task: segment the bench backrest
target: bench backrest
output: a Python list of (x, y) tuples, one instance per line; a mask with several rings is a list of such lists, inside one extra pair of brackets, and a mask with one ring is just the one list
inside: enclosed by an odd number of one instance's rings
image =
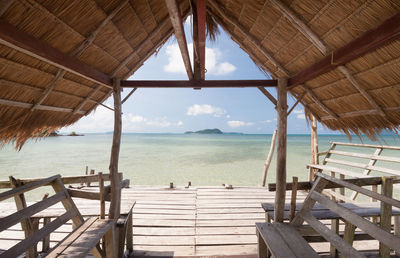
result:
[[(291, 224), (295, 226), (299, 226), (305, 221), (316, 231), (338, 249), (344, 256), (351, 257), (364, 257), (342, 238), (333, 232), (325, 225), (312, 216), (310, 211), (317, 202), (334, 212), (346, 221), (357, 227), (381, 243), (383, 247), (390, 251), (390, 248), (400, 253), (400, 238), (390, 233), (391, 229), (391, 224), (392, 206), (400, 208), (400, 201), (364, 188), (358, 185), (365, 185), (368, 184), (373, 180), (379, 181), (379, 178), (372, 178), (359, 179), (357, 184), (350, 183), (355, 181), (342, 180), (318, 172), (313, 186), (305, 200), (301, 209), (296, 214)], [(380, 227), (328, 198), (320, 193), (328, 186), (337, 185), (357, 192), (381, 201), (381, 218)], [(383, 191), (390, 191), (394, 181), (398, 182), (399, 178), (393, 178), (387, 177), (381, 179)]]
[[(16, 224), (21, 222), (22, 226), (30, 232), (29, 236), (0, 255), (2, 257), (16, 257), (27, 250), (35, 246), (40, 241), (68, 221), (72, 220), (74, 226), (76, 227), (82, 224), (84, 220), (61, 180), (60, 174), (51, 177), (25, 184), (17, 183), (16, 187), (0, 194), (0, 201), (15, 197), (18, 211), (10, 215), (0, 219), (0, 232), (5, 230)], [(44, 210), (54, 205), (61, 202), (66, 211), (64, 213), (40, 229), (36, 231), (33, 230), (30, 218), (35, 214)], [(23, 203), (24, 207), (20, 206), (24, 200), (23, 195), (27, 192), (46, 185), (52, 186), (55, 192), (55, 194), (44, 199), (29, 206)]]
[[(330, 148), (325, 152), (319, 153), (320, 156), (324, 155), (319, 165), (309, 164), (307, 168), (310, 168), (310, 178), (313, 179), (316, 172), (321, 172), (329, 175), (333, 177), (338, 177), (342, 179), (349, 178), (361, 178), (375, 176), (400, 176), (400, 146), (391, 146), (364, 144), (343, 143), (339, 142), (332, 142)], [(343, 188), (338, 191), (330, 190), (324, 192), (329, 195), (334, 199), (346, 202), (354, 202), (359, 194), (355, 191), (346, 195), (344, 188)], [(372, 189), (376, 192), (378, 188), (374, 187)], [(394, 188), (399, 189), (399, 186), (394, 186)]]

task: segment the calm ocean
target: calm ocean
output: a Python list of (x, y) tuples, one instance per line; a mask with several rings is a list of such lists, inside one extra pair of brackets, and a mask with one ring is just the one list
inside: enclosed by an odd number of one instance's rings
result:
[[(177, 185), (183, 185), (190, 181), (195, 185), (218, 185), (222, 183), (253, 186), (260, 185), (264, 163), (270, 146), (271, 135), (206, 135), (164, 134), (123, 134), (120, 156), (120, 171), (124, 173), (124, 178), (130, 178), (131, 184), (148, 185), (169, 185), (170, 181)], [(108, 172), (109, 159), (112, 139), (112, 134), (88, 134), (81, 137), (51, 137), (37, 141), (30, 141), (26, 143), (20, 152), (16, 152), (12, 145), (6, 145), (0, 151), (0, 180), (7, 180), (10, 174), (17, 178), (36, 177), (43, 177), (56, 174), (67, 175), (83, 175), (86, 165), (97, 171)], [(290, 176), (297, 175), (301, 181), (309, 179), (306, 164), (310, 162), (310, 135), (288, 135), (288, 181), (292, 181)], [(330, 135), (319, 135), (319, 151), (327, 150), (330, 141), (349, 141), (346, 136)], [(399, 139), (388, 135), (381, 143), (387, 145), (400, 145)], [(275, 153), (269, 172), (267, 182), (273, 182), (275, 178)], [(359, 139), (354, 136), (353, 143), (360, 143)], [(363, 143), (372, 143), (368, 139)], [(399, 156), (398, 152), (393, 154), (395, 156)], [(367, 151), (374, 153), (372, 149)]]

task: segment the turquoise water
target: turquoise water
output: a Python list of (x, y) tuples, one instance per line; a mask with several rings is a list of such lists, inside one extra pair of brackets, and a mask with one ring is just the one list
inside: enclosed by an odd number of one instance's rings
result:
[[(124, 173), (124, 178), (130, 178), (131, 184), (144, 185), (169, 185), (170, 181), (177, 185), (183, 185), (190, 181), (195, 185), (219, 185), (223, 183), (255, 186), (260, 185), (264, 163), (270, 146), (271, 135), (200, 135), (168, 134), (123, 134), (120, 156), (120, 171)], [(83, 175), (86, 165), (97, 171), (108, 172), (108, 167), (112, 138), (112, 134), (90, 134), (80, 137), (51, 137), (37, 141), (28, 141), (20, 152), (16, 152), (12, 145), (7, 145), (0, 150), (0, 180), (7, 180), (10, 174), (18, 178), (43, 177), (56, 174), (67, 175)], [(293, 175), (297, 175), (300, 180), (307, 180), (309, 175), (305, 165), (310, 162), (310, 135), (288, 135), (288, 157), (287, 174), (290, 182)], [(347, 136), (331, 135), (319, 135), (319, 148), (321, 152), (327, 149), (330, 141), (348, 142)], [(273, 182), (275, 178), (275, 153), (269, 172), (267, 182)], [(400, 145), (399, 139), (388, 136), (381, 143), (389, 145)], [(360, 139), (354, 138), (352, 142), (359, 143)], [(366, 153), (373, 153), (374, 149), (369, 149)], [(367, 139), (363, 143), (373, 143)], [(400, 156), (397, 152), (392, 156)]]

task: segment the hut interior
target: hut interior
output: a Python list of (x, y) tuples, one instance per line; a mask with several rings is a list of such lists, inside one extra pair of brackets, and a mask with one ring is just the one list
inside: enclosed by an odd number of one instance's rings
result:
[[(349, 135), (366, 135), (372, 139), (378, 137), (383, 130), (398, 133), (400, 122), (400, 2), (396, 0), (322, 0), (249, 0), (84, 0), (80, 1), (44, 0), (2, 0), (0, 4), (0, 138), (2, 145), (13, 141), (17, 149), (21, 148), (27, 139), (43, 136), (55, 130), (72, 124), (91, 113), (109, 97), (113, 95), (115, 122), (110, 167), (111, 188), (109, 218), (116, 219), (120, 216), (121, 197), (120, 178), (118, 174), (118, 160), (121, 141), (121, 114), (122, 110), (121, 89), (132, 88), (132, 93), (139, 88), (178, 88), (198, 89), (210, 87), (252, 87), (262, 92), (276, 107), (278, 115), (276, 188), (274, 212), (274, 221), (283, 222), (286, 191), (286, 137), (288, 109), (286, 96), (291, 95), (305, 108), (307, 118), (315, 125), (316, 121), (330, 129), (339, 131)], [(205, 38), (215, 38), (219, 28), (223, 29), (249, 56), (260, 69), (274, 78), (264, 80), (220, 81), (205, 80)], [(176, 37), (188, 77), (188, 81), (137, 81), (128, 79), (171, 37)], [(182, 22), (189, 16), (193, 16), (193, 35), (194, 49), (188, 49)], [(267, 88), (276, 88), (278, 98), (274, 98)], [(195, 57), (192, 65), (189, 56), (189, 51), (193, 51)]]

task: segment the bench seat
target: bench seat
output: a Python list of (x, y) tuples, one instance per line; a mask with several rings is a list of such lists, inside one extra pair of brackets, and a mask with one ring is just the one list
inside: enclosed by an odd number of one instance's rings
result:
[[(340, 205), (348, 209), (362, 217), (379, 217), (381, 213), (380, 202), (369, 202), (367, 203), (337, 203)], [(340, 217), (339, 215), (320, 204), (316, 204), (311, 211), (311, 215), (320, 220), (327, 219), (339, 219)], [(268, 217), (272, 220), (274, 220), (274, 203), (262, 203), (261, 205), (265, 212), (268, 213)], [(290, 211), (290, 205), (286, 204), (284, 212), (284, 219), (289, 221)], [(400, 216), (400, 209), (393, 206), (392, 215), (395, 216)], [(302, 204), (300, 203), (296, 205), (296, 212), (301, 209)]]
[[(316, 257), (320, 257), (317, 253), (307, 242), (295, 228), (289, 224), (285, 223), (256, 223), (257, 232), (259, 239), (263, 241), (259, 241), (259, 244), (266, 244), (271, 254), (275, 257), (283, 257), (287, 258), (296, 257), (309, 258)], [(260, 249), (265, 247), (259, 246)]]
[(106, 234), (112, 230), (114, 222), (113, 220), (106, 220), (93, 217), (88, 219), (80, 226), (71, 233), (62, 241), (58, 245), (52, 249), (50, 253), (45, 256), (50, 258), (55, 257), (86, 257), (87, 255)]

